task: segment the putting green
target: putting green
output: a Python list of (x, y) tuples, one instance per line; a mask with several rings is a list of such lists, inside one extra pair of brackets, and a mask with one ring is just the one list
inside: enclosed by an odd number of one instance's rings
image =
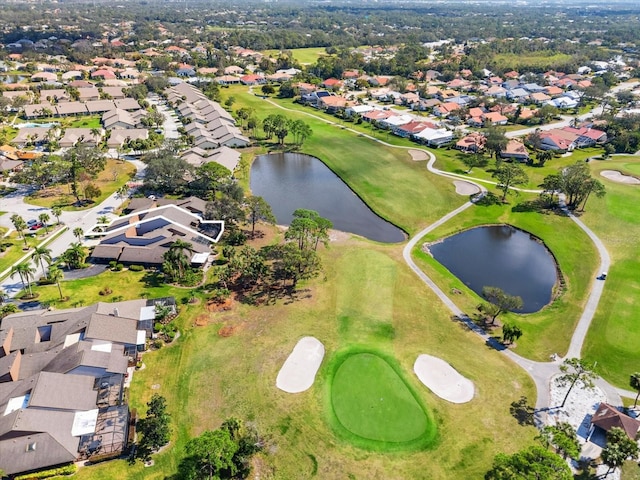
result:
[(420, 402), (405, 381), (387, 360), (376, 354), (368, 352), (360, 352), (343, 357), (334, 370), (331, 388), (331, 402), (334, 415), (340, 426), (351, 435), (346, 435), (358, 445), (380, 449), (425, 446), (434, 438), (435, 426)]

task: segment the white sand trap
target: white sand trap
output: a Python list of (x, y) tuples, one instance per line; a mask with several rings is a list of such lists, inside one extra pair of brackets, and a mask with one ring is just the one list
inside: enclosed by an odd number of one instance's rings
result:
[(460, 195), (466, 195), (466, 196), (475, 194), (481, 191), (476, 185), (469, 182), (463, 181), (454, 180), (453, 183), (456, 189), (456, 193)]
[(439, 397), (453, 403), (466, 403), (473, 399), (475, 389), (473, 382), (465, 378), (450, 365), (442, 359), (432, 356), (424, 354), (419, 356), (414, 364), (414, 371), (421, 382)]
[(421, 161), (428, 160), (429, 157), (427, 153), (423, 151), (419, 150), (410, 149), (408, 152), (411, 156), (413, 161)]
[(278, 373), (276, 384), (277, 388), (289, 393), (299, 393), (307, 390), (313, 385), (316, 374), (322, 362), (325, 351), (323, 344), (314, 337), (302, 337), (298, 342)]
[(632, 176), (626, 175), (618, 171), (610, 170), (604, 170), (600, 172), (601, 175), (609, 180), (619, 183), (634, 185), (640, 184), (640, 179)]

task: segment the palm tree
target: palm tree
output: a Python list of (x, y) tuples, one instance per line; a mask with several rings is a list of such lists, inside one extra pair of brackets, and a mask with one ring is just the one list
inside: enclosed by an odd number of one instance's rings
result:
[(24, 233), (27, 227), (27, 224), (21, 216), (17, 214), (13, 214), (10, 218), (16, 230), (20, 236), (24, 241), (26, 249), (28, 246), (26, 236)]
[(84, 236), (84, 232), (82, 228), (81, 227), (77, 227), (73, 229), (73, 234), (77, 239), (78, 237), (79, 242), (82, 243), (82, 239)]
[(57, 267), (50, 267), (48, 274), (48, 280), (55, 282), (57, 286), (59, 291), (60, 299), (63, 300), (64, 298), (61, 288), (60, 282), (64, 279), (64, 274), (62, 270)]
[(637, 394), (634, 403), (634, 408), (636, 408), (638, 400), (638, 397), (640, 397), (640, 372), (636, 372), (630, 376), (630, 381), (629, 383), (631, 387), (632, 388), (637, 391)]
[(50, 266), (52, 259), (51, 254), (51, 250), (43, 246), (36, 246), (31, 256), (33, 260), (39, 263), (42, 269), (43, 275), (46, 275), (47, 273), (44, 266), (44, 261)]
[(39, 221), (44, 225), (46, 233), (48, 233), (48, 229), (49, 227), (48, 223), (50, 220), (50, 215), (45, 212), (44, 212), (39, 215)]
[(30, 296), (33, 296), (31, 285), (31, 281), (35, 272), (35, 270), (28, 262), (24, 262), (13, 266), (10, 273), (11, 278), (18, 274), (20, 278), (24, 288), (27, 288)]
[(57, 206), (53, 207), (52, 207), (51, 211), (54, 216), (56, 217), (57, 223), (58, 225), (60, 222), (60, 218), (59, 218), (62, 212), (62, 211), (61, 207)]
[(108, 224), (109, 222), (109, 217), (105, 215), (101, 215), (103, 216), (98, 217), (98, 223), (103, 224)]
[(80, 268), (80, 267), (86, 258), (87, 252), (80, 242), (76, 242), (71, 244), (71, 245), (62, 255), (63, 260), (64, 260), (69, 268)]
[(188, 253), (192, 252), (192, 244), (189, 243), (182, 240), (176, 240), (165, 254), (165, 258), (172, 266), (178, 270), (179, 275), (179, 279), (183, 279), (185, 269), (189, 263), (189, 258)]

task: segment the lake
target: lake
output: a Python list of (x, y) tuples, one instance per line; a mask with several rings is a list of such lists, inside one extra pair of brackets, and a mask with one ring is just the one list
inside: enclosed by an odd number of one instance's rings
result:
[(331, 220), (335, 229), (356, 234), (378, 242), (395, 243), (404, 241), (407, 237), (402, 230), (378, 216), (334, 173), (319, 159), (304, 154), (292, 153), (278, 153), (258, 156), (252, 164), (250, 186), (254, 195), (263, 197), (270, 205), (279, 225), (287, 225), (291, 223), (293, 211), (300, 208), (315, 210), (322, 216)]
[(521, 296), (525, 307), (517, 313), (530, 313), (538, 311), (551, 301), (554, 287), (557, 280), (556, 261), (544, 245), (529, 234), (508, 225), (476, 227), (474, 228), (446, 238), (440, 242), (429, 246), (430, 251), (436, 260), (443, 265), (477, 294), (481, 295), (483, 287), (490, 286), (499, 287), (508, 294)]

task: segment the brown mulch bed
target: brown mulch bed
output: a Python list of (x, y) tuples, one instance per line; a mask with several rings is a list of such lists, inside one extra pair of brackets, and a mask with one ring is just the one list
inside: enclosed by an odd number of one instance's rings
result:
[(232, 309), (235, 303), (232, 298), (227, 298), (222, 302), (218, 302), (208, 301), (206, 305), (206, 309), (210, 312), (227, 311)]

